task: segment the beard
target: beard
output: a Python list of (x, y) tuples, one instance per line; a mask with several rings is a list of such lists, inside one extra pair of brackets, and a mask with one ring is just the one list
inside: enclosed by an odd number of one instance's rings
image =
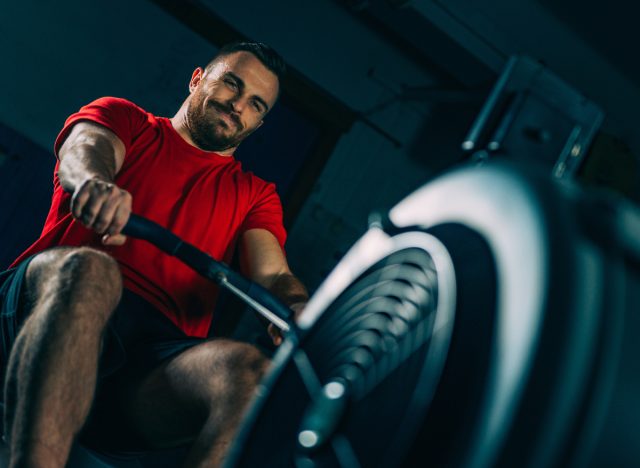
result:
[[(201, 92), (196, 91), (189, 102), (186, 115), (191, 138), (197, 147), (205, 151), (217, 152), (237, 147), (253, 130), (245, 130), (238, 116), (234, 114), (228, 105), (210, 99), (204, 107), (205, 99)], [(219, 115), (224, 114), (232, 121), (231, 125)]]

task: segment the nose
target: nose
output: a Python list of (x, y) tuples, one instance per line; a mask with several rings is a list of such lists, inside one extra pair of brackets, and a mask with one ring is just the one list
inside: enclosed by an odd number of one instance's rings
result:
[(241, 113), (244, 109), (246, 106), (246, 101), (240, 97), (236, 97), (230, 100), (230, 106), (233, 111), (237, 113)]

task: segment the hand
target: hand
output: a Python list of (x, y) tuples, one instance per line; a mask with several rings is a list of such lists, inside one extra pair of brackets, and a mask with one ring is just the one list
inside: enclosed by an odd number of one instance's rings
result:
[[(281, 330), (273, 324), (268, 325), (268, 332), (271, 338), (274, 345), (278, 346), (282, 343), (283, 339), (282, 335)], [(295, 322), (306, 306), (307, 302), (296, 303), (289, 306), (293, 311), (294, 313), (294, 320)]]
[(120, 233), (128, 220), (131, 212), (132, 198), (128, 192), (107, 181), (96, 178), (89, 178), (82, 182), (73, 193), (71, 203), (71, 211), (73, 216), (85, 226), (100, 234), (103, 234), (102, 241), (104, 245), (120, 245), (124, 244), (126, 237)]

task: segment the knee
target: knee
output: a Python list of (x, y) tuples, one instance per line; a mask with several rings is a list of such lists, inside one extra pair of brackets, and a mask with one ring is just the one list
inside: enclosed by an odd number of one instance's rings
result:
[(215, 340), (200, 346), (198, 351), (204, 368), (205, 375), (210, 375), (232, 395), (253, 390), (264, 375), (270, 361), (255, 347), (250, 344), (228, 340)]
[(263, 376), (269, 363), (269, 361), (255, 346), (241, 342), (229, 342), (228, 348), (224, 354), (225, 360), (225, 364), (228, 374), (237, 378), (258, 382)]
[(202, 417), (209, 419), (213, 418), (220, 422), (239, 415), (250, 401), (270, 362), (258, 349), (250, 345), (230, 340), (212, 340), (194, 347), (183, 353), (171, 362), (164, 371), (166, 377), (179, 396), (185, 403), (185, 408), (193, 408), (193, 418), (200, 421)]
[(222, 362), (223, 390), (222, 394), (209, 393), (208, 407), (210, 411), (210, 417), (226, 413), (240, 414), (252, 398), (259, 384), (263, 377), (270, 362), (257, 348), (251, 345), (239, 342), (228, 342), (225, 350), (221, 356)]
[(105, 253), (89, 248), (79, 248), (71, 251), (62, 258), (59, 270), (62, 282), (70, 285), (76, 293), (84, 296), (88, 295), (102, 302), (110, 308), (115, 308), (120, 299), (122, 291), (122, 278), (116, 261)]
[(116, 261), (109, 255), (101, 251), (86, 247), (78, 247), (80, 248), (69, 249), (65, 251), (60, 260), (60, 269), (78, 277), (86, 277), (91, 279), (100, 278), (110, 282), (119, 280), (119, 269)]
[(95, 305), (94, 310), (104, 310), (106, 318), (117, 305), (120, 299), (122, 291), (122, 278), (116, 261), (105, 253), (89, 248), (74, 248), (72, 249), (57, 249), (41, 254), (33, 260), (27, 273), (27, 279), (29, 283), (29, 290), (36, 291), (37, 296), (46, 297), (54, 295), (66, 303), (83, 303)]

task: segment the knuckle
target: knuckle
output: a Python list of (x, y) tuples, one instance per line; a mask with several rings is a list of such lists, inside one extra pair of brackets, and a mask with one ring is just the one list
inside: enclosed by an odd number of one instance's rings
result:
[(97, 215), (97, 211), (94, 209), (84, 209), (80, 217), (80, 219), (85, 225), (90, 226), (94, 225), (96, 222)]
[(74, 202), (72, 199), (71, 207), (71, 211), (73, 215), (75, 218), (79, 218), (81, 216), (83, 207), (80, 203)]
[(84, 217), (85, 217), (93, 219), (97, 216), (98, 212), (98, 208), (95, 204), (91, 204), (89, 205), (85, 205), (82, 211), (83, 218)]

